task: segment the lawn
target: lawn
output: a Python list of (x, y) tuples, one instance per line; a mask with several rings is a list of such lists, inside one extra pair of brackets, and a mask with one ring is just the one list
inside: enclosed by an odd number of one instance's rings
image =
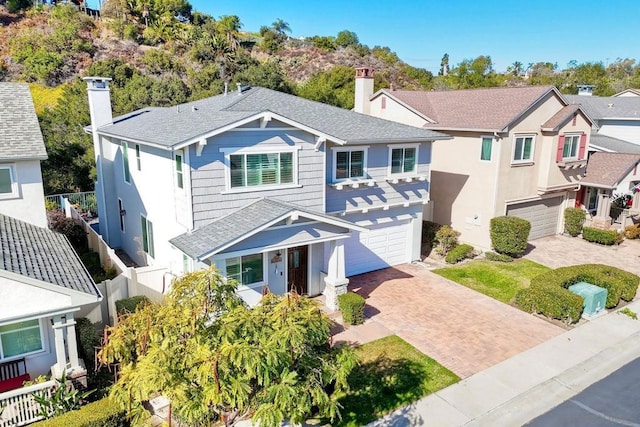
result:
[(520, 289), (528, 287), (532, 278), (549, 270), (546, 266), (524, 259), (521, 259), (508, 263), (485, 260), (476, 260), (461, 265), (438, 269), (432, 272), (505, 303), (509, 303)]
[(341, 426), (362, 426), (383, 416), (400, 407), (408, 404), (459, 381), (456, 375), (420, 352), (397, 336), (390, 336), (363, 345), (355, 349), (361, 364), (349, 375), (350, 393), (340, 398), (342, 421), (335, 424)]

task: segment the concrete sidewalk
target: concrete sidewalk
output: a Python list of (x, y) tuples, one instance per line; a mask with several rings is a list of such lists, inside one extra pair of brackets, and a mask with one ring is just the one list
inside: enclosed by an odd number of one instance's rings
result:
[[(640, 321), (613, 311), (502, 362), (403, 408), (369, 425), (372, 426), (413, 426), (417, 425), (436, 426), (520, 426), (560, 404), (634, 359), (640, 357)], [(640, 314), (640, 300), (626, 306), (633, 311)]]

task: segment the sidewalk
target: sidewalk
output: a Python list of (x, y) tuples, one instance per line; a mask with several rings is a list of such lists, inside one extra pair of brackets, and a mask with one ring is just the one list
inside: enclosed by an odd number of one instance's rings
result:
[[(613, 310), (612, 312), (553, 338), (548, 341), (515, 356), (422, 399), (407, 407), (401, 408), (388, 416), (370, 424), (370, 426), (412, 426), (416, 425), (439, 426), (494, 426), (498, 425), (519, 426), (544, 413), (640, 356), (640, 322)], [(640, 300), (626, 306), (633, 311), (640, 314)]]

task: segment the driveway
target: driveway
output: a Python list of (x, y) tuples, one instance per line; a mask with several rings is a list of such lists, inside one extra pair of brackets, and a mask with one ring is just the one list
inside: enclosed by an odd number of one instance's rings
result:
[(517, 309), (431, 273), (422, 266), (405, 264), (399, 266), (351, 277), (349, 288), (366, 298), (365, 316), (369, 318), (366, 327), (396, 334), (461, 377), (468, 377), (564, 332), (561, 328)]
[(588, 242), (580, 238), (574, 238), (560, 235), (538, 239), (531, 242), (528, 253), (523, 257), (547, 266), (553, 268), (589, 263), (606, 264), (640, 275), (640, 240), (626, 240), (616, 246), (604, 246)]

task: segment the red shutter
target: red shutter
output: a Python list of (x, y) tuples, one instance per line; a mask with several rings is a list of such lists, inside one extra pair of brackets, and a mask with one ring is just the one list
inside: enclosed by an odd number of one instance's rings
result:
[(580, 138), (579, 153), (578, 157), (579, 159), (583, 159), (587, 157), (585, 157), (586, 145), (586, 140), (587, 136), (586, 134), (582, 134)]
[(565, 137), (566, 136), (563, 135), (559, 136), (557, 151), (556, 162), (561, 162), (563, 158), (563, 154), (565, 141)]
[(581, 186), (580, 185), (580, 189), (577, 191), (575, 203), (575, 208), (580, 208), (582, 205), (582, 200), (584, 196), (584, 193), (585, 187)]

